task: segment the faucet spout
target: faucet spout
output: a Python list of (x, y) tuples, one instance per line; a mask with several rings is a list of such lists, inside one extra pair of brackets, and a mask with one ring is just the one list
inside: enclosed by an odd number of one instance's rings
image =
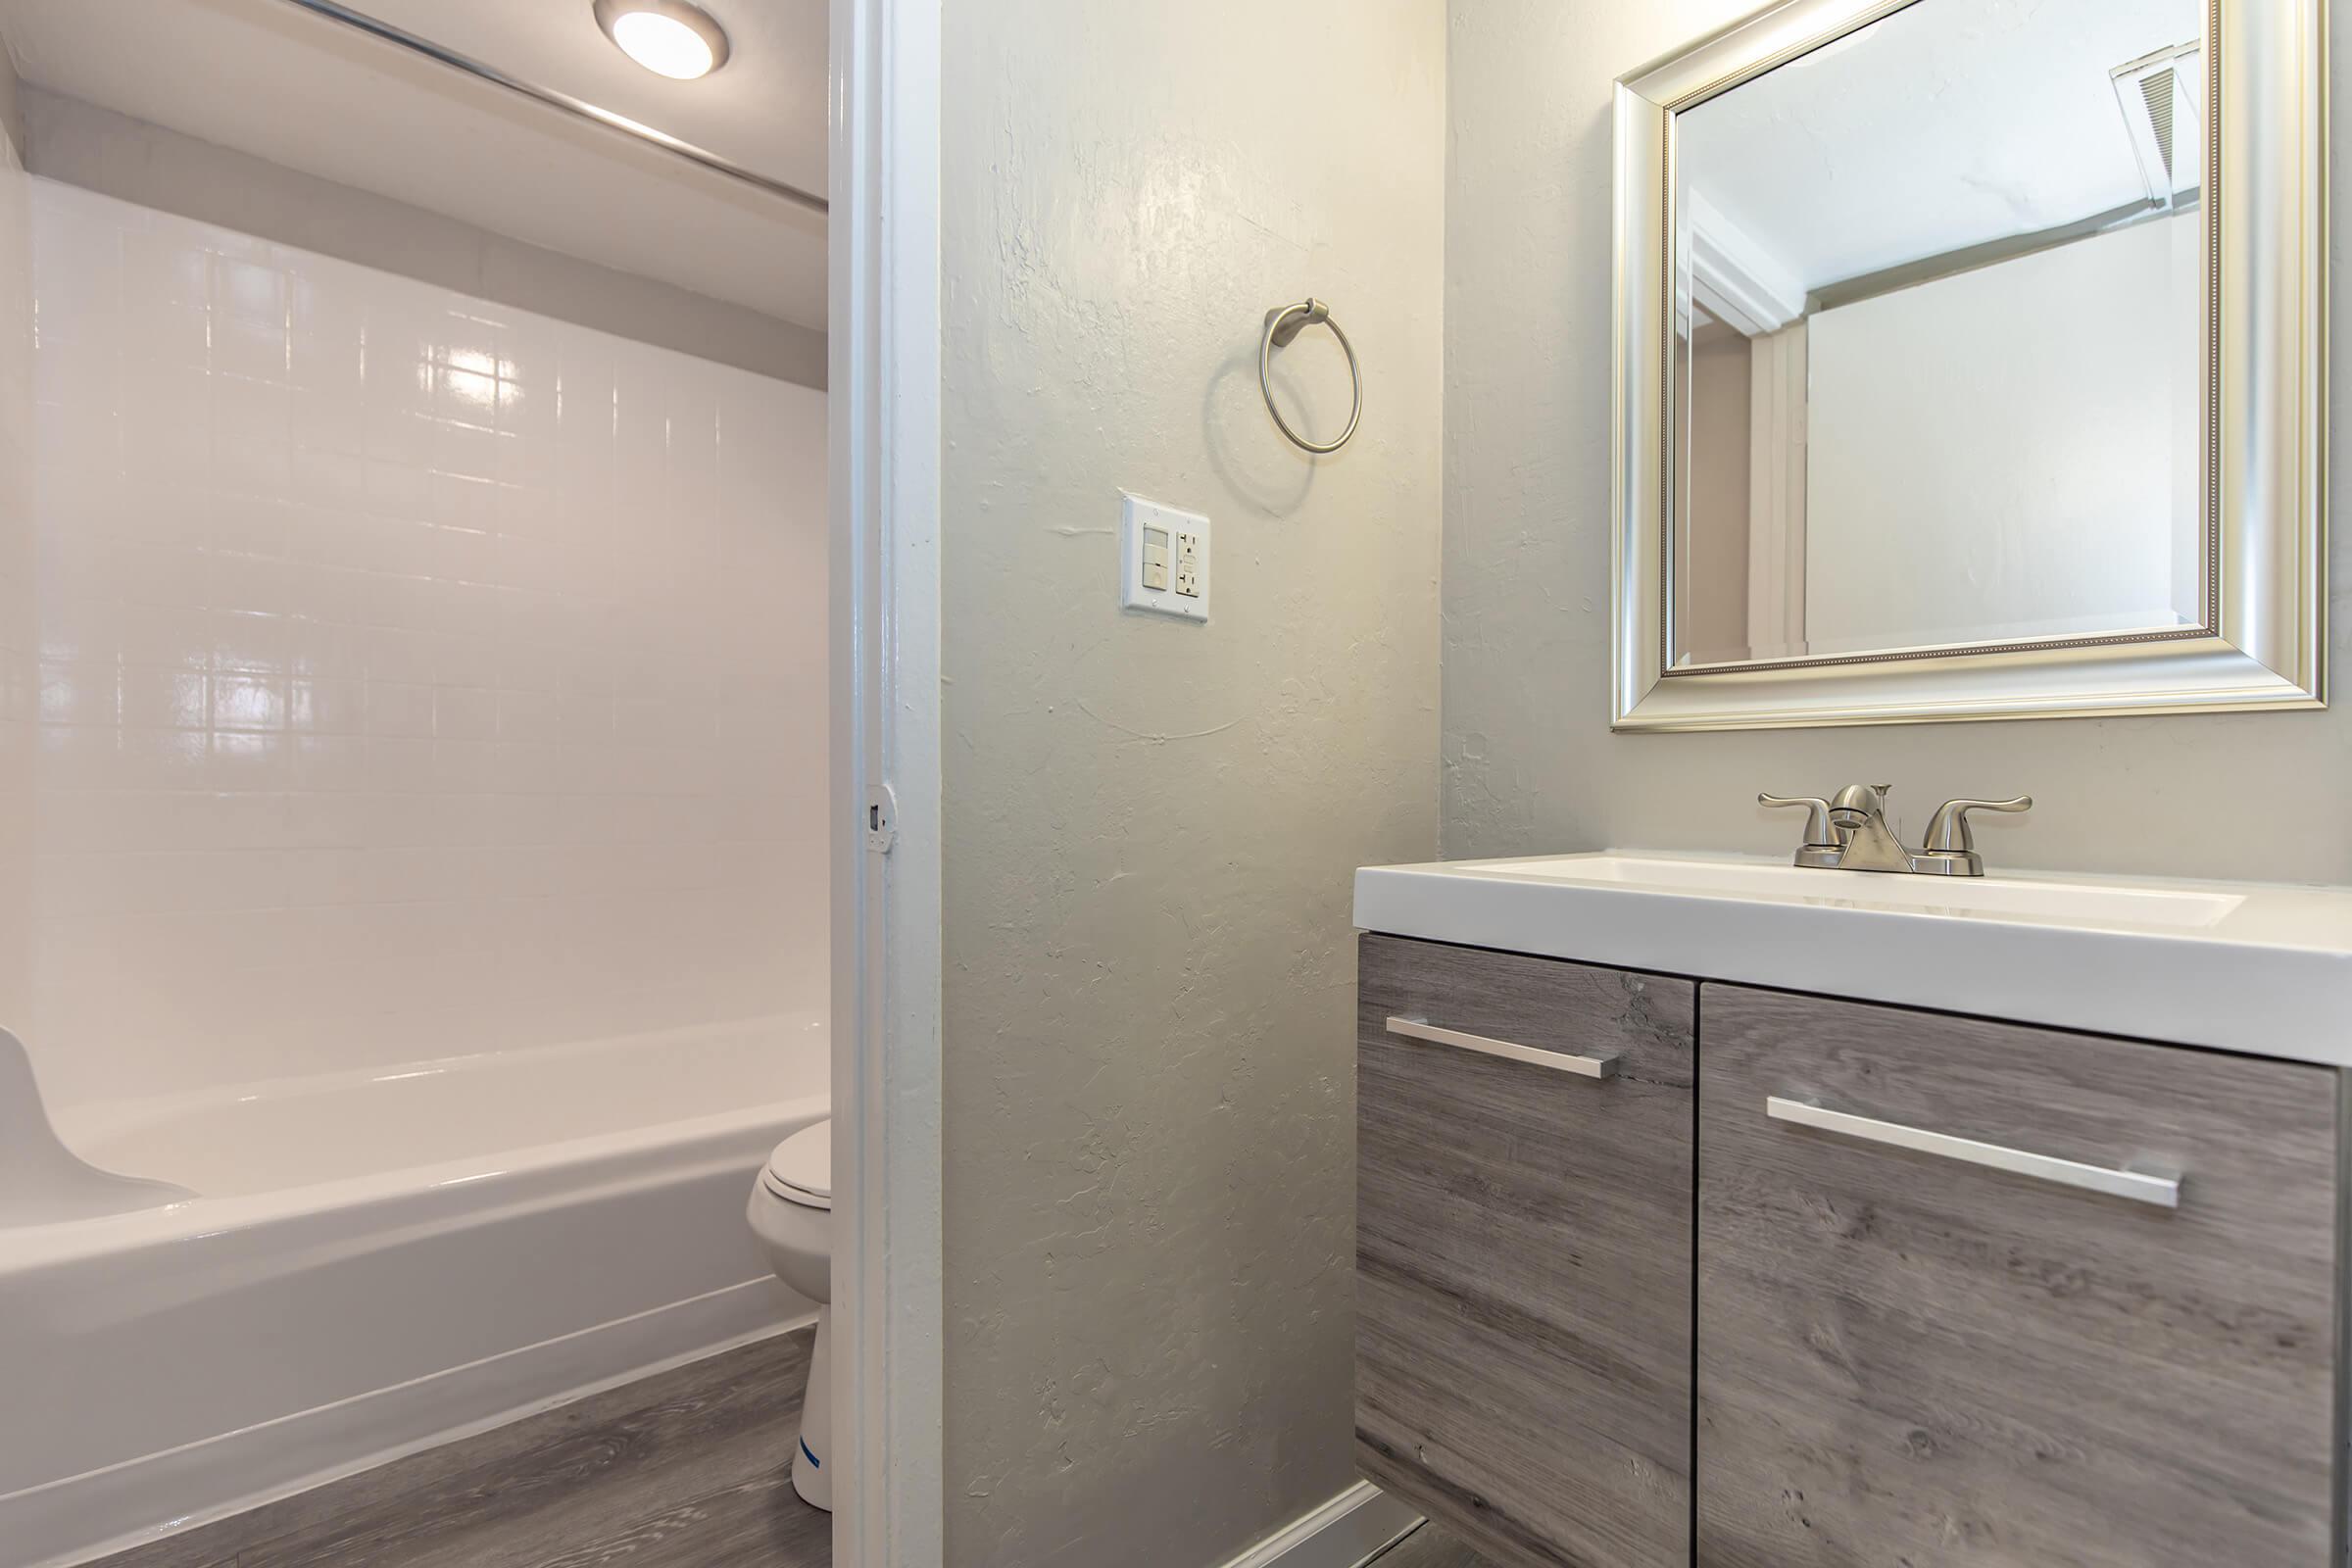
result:
[(1832, 822), (1846, 828), (1860, 830), (1870, 818), (1883, 818), (1886, 796), (1890, 791), (1890, 785), (1852, 784), (1841, 788), (1832, 800), (1830, 808)]

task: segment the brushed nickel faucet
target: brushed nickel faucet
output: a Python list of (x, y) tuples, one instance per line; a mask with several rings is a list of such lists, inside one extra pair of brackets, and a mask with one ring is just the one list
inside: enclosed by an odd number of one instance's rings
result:
[(1952, 800), (1939, 807), (1931, 819), (1925, 844), (1917, 851), (1905, 849), (1886, 819), (1886, 800), (1892, 786), (1856, 784), (1841, 789), (1834, 798), (1757, 796), (1762, 806), (1804, 808), (1807, 811), (1805, 840), (1792, 858), (1798, 867), (1946, 876), (1984, 876), (1968, 817), (1971, 811), (1981, 809), (2012, 813), (2029, 810), (2034, 803), (2029, 795), (2005, 801)]

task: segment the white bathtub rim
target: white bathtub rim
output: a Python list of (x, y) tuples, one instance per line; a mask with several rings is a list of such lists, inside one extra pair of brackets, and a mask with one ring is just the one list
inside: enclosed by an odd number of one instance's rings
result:
[[(814, 1323), (815, 1305), (786, 1293), (771, 1277), (757, 1277), (696, 1297), (232, 1431), (0, 1495), (0, 1534), (43, 1554), (9, 1568), (66, 1568), (147, 1544), (683, 1365)], [(292, 1456), (318, 1446), (324, 1430), (409, 1432), (355, 1458), (246, 1488), (222, 1502), (220, 1475), (269, 1464), (271, 1454)], [(45, 1494), (74, 1494), (73, 1516), (112, 1518), (180, 1509), (158, 1523), (95, 1542), (67, 1540), (65, 1531), (35, 1540), (29, 1523), (8, 1517)], [(618, 1356), (625, 1364), (618, 1372), (586, 1372)], [(454, 1416), (452, 1406), (477, 1413)]]
[[(583, 1195), (637, 1185), (649, 1176), (670, 1179), (742, 1161), (736, 1142), (779, 1125), (797, 1126), (831, 1114), (830, 1092), (751, 1105), (721, 1113), (412, 1167), (228, 1197), (196, 1199), (128, 1213), (0, 1229), (0, 1279), (18, 1273), (288, 1222), (347, 1216), (364, 1229), (373, 1210), (426, 1201), (436, 1210), (478, 1208), (486, 1215), (578, 1200)], [(679, 1149), (705, 1145), (710, 1152), (691, 1164), (679, 1163)], [(470, 1189), (493, 1183), (496, 1201), (466, 1202)]]
[[(784, 1039), (800, 1033), (824, 1036), (830, 1019), (818, 1012), (789, 1011), (778, 1013), (584, 1040), (552, 1042), (508, 1050), (421, 1057), (309, 1074), (293, 1074), (104, 1102), (98, 1131), (108, 1131), (118, 1122), (143, 1124), (244, 1100), (301, 1098), (423, 1077), (504, 1074), (592, 1054), (651, 1051), (665, 1045), (746, 1035)], [(85, 1135), (92, 1129), (75, 1123), (99, 1109), (92, 1105), (50, 1106), (51, 1117)]]

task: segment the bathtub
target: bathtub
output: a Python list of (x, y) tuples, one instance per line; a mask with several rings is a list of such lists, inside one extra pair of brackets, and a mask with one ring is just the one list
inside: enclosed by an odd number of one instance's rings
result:
[(742, 1217), (747, 1192), (775, 1142), (829, 1113), (826, 1023), (807, 1015), (79, 1107), (55, 1113), (58, 1132), (81, 1158), (113, 1171), (175, 1183), (198, 1196), (165, 1206), (99, 1218), (0, 1228), (0, 1345), (36, 1350), (0, 1369), (0, 1568), (69, 1563), (259, 1502), (659, 1366), (771, 1332), (813, 1309), (769, 1277)]

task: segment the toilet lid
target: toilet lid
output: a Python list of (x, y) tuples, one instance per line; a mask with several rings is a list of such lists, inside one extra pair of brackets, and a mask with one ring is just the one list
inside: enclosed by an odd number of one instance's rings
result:
[(764, 1175), (765, 1184), (775, 1195), (795, 1202), (825, 1209), (831, 1208), (832, 1171), (831, 1132), (829, 1118), (795, 1133), (779, 1144), (770, 1156)]

